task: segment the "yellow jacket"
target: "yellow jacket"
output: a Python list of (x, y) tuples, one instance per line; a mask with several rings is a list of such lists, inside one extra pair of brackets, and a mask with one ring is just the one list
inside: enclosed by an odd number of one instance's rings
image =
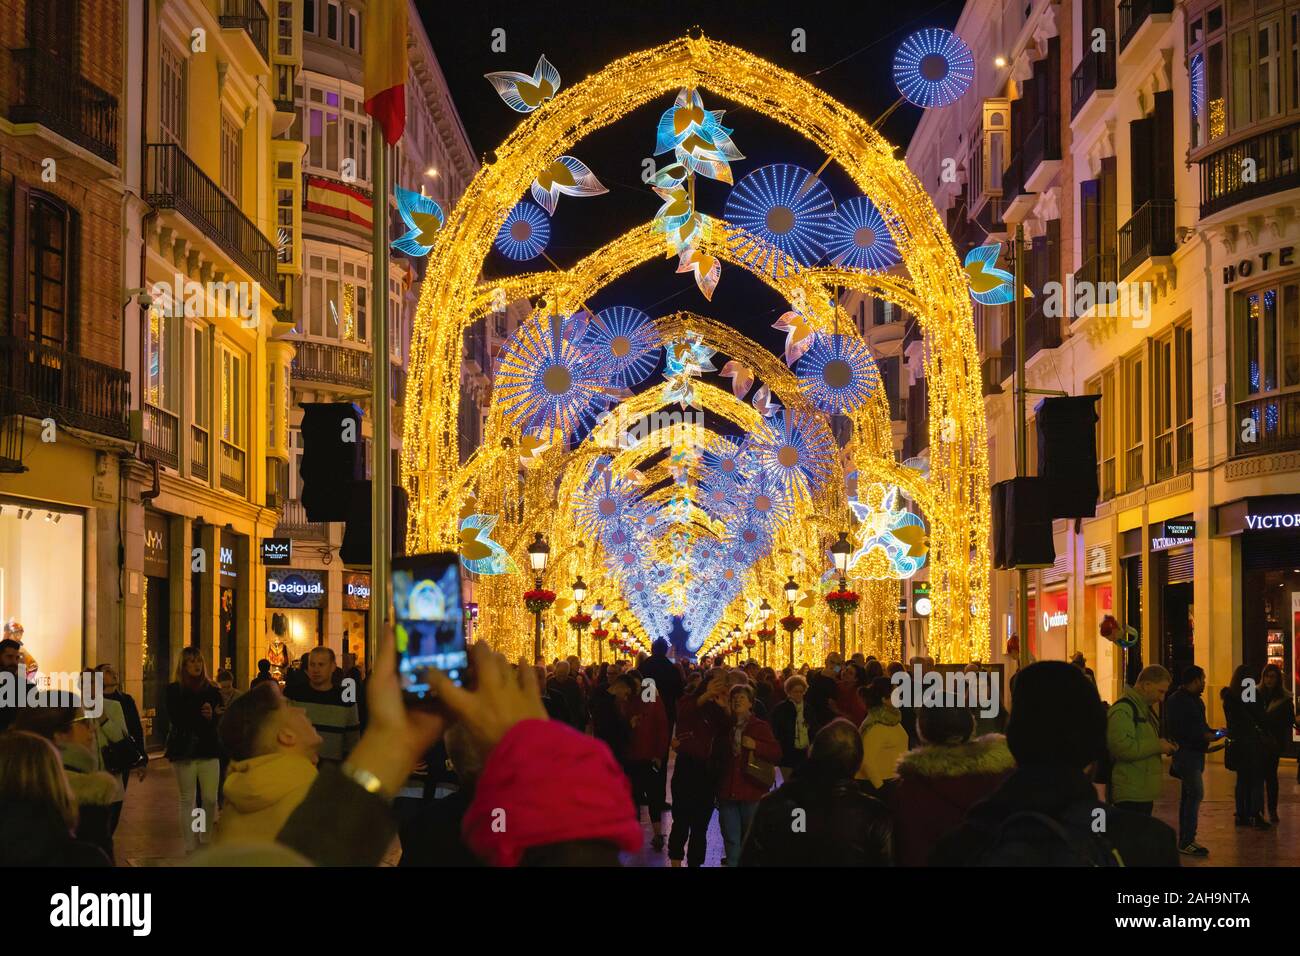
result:
[(862, 766), (857, 775), (859, 779), (868, 779), (874, 788), (879, 789), (885, 781), (897, 777), (897, 762), (908, 750), (908, 737), (900, 722), (901, 716), (898, 710), (892, 707), (878, 706), (870, 711), (860, 727), (864, 753)]
[(273, 842), (290, 815), (304, 799), (317, 775), (316, 766), (309, 760), (295, 753), (276, 753), (259, 756), (245, 761), (233, 761), (229, 766), (224, 791), (225, 799), (218, 826), (217, 841), (226, 844)]

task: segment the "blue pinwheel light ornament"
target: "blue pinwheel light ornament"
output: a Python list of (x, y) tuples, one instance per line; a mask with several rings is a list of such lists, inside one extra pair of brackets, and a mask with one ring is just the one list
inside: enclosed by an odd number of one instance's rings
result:
[(828, 189), (805, 168), (787, 164), (775, 164), (759, 168), (741, 179), (730, 192), (723, 215), (734, 228), (729, 238), (734, 254), (752, 269), (777, 278), (811, 265), (821, 259), (832, 236), (832, 224), (835, 218), (834, 201)]
[(607, 377), (619, 387), (630, 388), (645, 380), (655, 368), (662, 343), (658, 330), (650, 316), (640, 310), (625, 306), (616, 306), (598, 311), (596, 320), (590, 322), (578, 345)]
[(837, 333), (831, 334), (817, 333), (810, 348), (797, 363), (796, 371), (801, 389), (818, 408), (834, 414), (846, 414), (864, 405), (880, 385), (880, 374), (869, 348), (864, 341)]
[(508, 420), (529, 429), (556, 430), (571, 440), (584, 427), (590, 425), (601, 405), (603, 383), (594, 364), (587, 361), (578, 347), (562, 334), (563, 324), (558, 316), (548, 320), (540, 317), (521, 326), (506, 344), (499, 363), (496, 380), (502, 408)]
[(841, 204), (830, 224), (830, 233), (826, 248), (829, 261), (834, 266), (859, 270), (886, 270), (901, 262), (901, 256), (882, 215), (870, 198), (862, 196), (852, 198)]
[(900, 93), (908, 102), (926, 109), (947, 106), (959, 99), (971, 87), (975, 72), (974, 58), (969, 46), (952, 32), (938, 28), (926, 28), (906, 37), (896, 52), (893, 63), (893, 76)]
[(495, 240), (496, 249), (511, 260), (526, 261), (535, 258), (545, 250), (550, 238), (550, 225), (548, 216), (540, 206), (528, 201), (521, 201), (510, 211), (502, 225)]

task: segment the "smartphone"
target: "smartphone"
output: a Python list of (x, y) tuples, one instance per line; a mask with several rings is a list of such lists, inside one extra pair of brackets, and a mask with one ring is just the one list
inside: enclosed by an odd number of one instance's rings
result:
[(1215, 730), (1214, 735), (1216, 739), (1220, 739), (1227, 736), (1228, 732), (1226, 728), (1222, 728)]
[(446, 552), (395, 558), (392, 563), (392, 591), (398, 674), (407, 703), (431, 700), (435, 696), (424, 675), (429, 668), (435, 668), (447, 675), (456, 686), (463, 686), (468, 662), (465, 621), (468, 582), (463, 574), (458, 553)]

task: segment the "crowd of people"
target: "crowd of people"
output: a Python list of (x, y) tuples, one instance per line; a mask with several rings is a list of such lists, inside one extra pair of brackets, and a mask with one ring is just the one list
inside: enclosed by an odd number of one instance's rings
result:
[[(1116, 703), (1105, 705), (1084, 662), (1037, 662), (1014, 674), (997, 716), (947, 695), (896, 706), (896, 676), (935, 669), (928, 658), (885, 664), (871, 657), (828, 654), (823, 666), (783, 669), (670, 659), (666, 641), (634, 660), (511, 665), (482, 643), (471, 650), (472, 686), (460, 687), (433, 673), (437, 707), (409, 709), (398, 686), (391, 647), (384, 648), (369, 677), (325, 647), (315, 649), (279, 683), (265, 667), (242, 694), (224, 670), (211, 680), (199, 649), (185, 648), (165, 697), (167, 760), (175, 773), (179, 827), (187, 856), (194, 865), (377, 865), (400, 846), (400, 866), (611, 865), (644, 846), (643, 819), (650, 827), (649, 849), (675, 866), (703, 866), (716, 812), (724, 866), (887, 865), (1166, 866), (1209, 852), (1195, 841), (1206, 753), (1227, 744), (1227, 766), (1237, 775), (1237, 825), (1265, 829), (1277, 822), (1278, 765), (1297, 715), (1279, 670), (1266, 667), (1258, 679), (1241, 667), (1221, 693), (1227, 728), (1206, 724), (1204, 671), (1192, 666), (1175, 682), (1163, 667), (1146, 667)], [(148, 771), (138, 709), (104, 665), (105, 707), (89, 718), (77, 702), (0, 712), (0, 865), (112, 865), (113, 837), (130, 777)], [(1164, 783), (1165, 757), (1182, 790), (1176, 830), (1152, 814)], [(0, 668), (18, 674), (17, 648), (0, 642)]]

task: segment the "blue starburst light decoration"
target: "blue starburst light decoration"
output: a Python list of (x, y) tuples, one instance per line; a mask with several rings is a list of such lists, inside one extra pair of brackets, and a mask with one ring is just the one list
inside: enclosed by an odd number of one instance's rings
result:
[(790, 497), (811, 495), (817, 492), (830, 477), (836, 455), (834, 443), (827, 429), (816, 414), (801, 410), (785, 409), (764, 423), (763, 433), (755, 442), (754, 455), (760, 470), (774, 480)]
[(726, 220), (735, 228), (729, 238), (735, 255), (750, 268), (777, 277), (800, 267), (809, 266), (821, 259), (832, 236), (835, 207), (830, 191), (805, 168), (787, 164), (774, 164), (757, 169), (739, 181), (729, 194), (724, 213)]
[(862, 196), (850, 199), (841, 205), (830, 225), (830, 238), (827, 243), (827, 255), (832, 265), (857, 270), (886, 270), (901, 262), (901, 256), (882, 215), (869, 198)]
[(912, 104), (925, 108), (945, 107), (955, 102), (968, 90), (974, 78), (975, 67), (973, 54), (967, 44), (952, 32), (938, 28), (927, 28), (910, 35), (896, 51), (893, 64), (893, 76), (900, 94)]
[(881, 383), (879, 371), (867, 345), (862, 340), (839, 334), (817, 333), (813, 344), (796, 365), (796, 371), (801, 389), (818, 409), (837, 414), (846, 414), (864, 405)]
[(580, 346), (606, 377), (619, 387), (630, 388), (644, 381), (656, 367), (662, 340), (652, 319), (644, 311), (624, 306), (602, 309), (588, 325), (585, 333), (579, 341)]
[(495, 246), (501, 254), (514, 261), (526, 261), (535, 258), (545, 250), (550, 238), (550, 223), (545, 211), (540, 206), (528, 201), (520, 201), (508, 214), (496, 237)]
[(594, 364), (586, 361), (581, 351), (558, 331), (557, 324), (541, 317), (521, 326), (506, 344), (499, 365), (496, 381), (505, 414), (512, 423), (526, 428), (559, 429), (568, 439), (591, 423), (601, 405), (600, 399), (603, 383)]

